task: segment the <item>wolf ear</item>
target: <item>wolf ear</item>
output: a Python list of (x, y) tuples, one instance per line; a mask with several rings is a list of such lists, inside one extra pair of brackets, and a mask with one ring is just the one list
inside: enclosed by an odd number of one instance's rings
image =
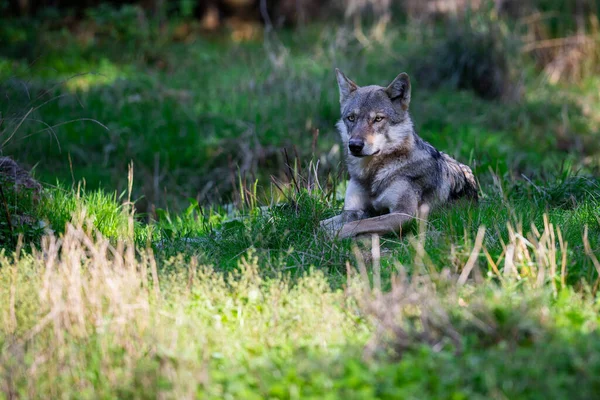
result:
[(344, 103), (345, 101), (351, 93), (358, 89), (358, 86), (351, 80), (346, 77), (340, 70), (336, 68), (336, 74), (339, 88), (340, 96), (340, 103)]
[(392, 101), (394, 103), (398, 102), (401, 106), (403, 110), (407, 110), (410, 102), (411, 94), (411, 87), (409, 75), (405, 73), (401, 73), (389, 84), (385, 91), (388, 95)]

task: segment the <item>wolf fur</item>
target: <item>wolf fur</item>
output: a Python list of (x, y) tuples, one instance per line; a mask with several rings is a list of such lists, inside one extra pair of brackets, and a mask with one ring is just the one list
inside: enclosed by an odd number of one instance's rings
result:
[(350, 180), (347, 187), (343, 214), (320, 222), (329, 233), (342, 238), (371, 233), (381, 234), (399, 231), (403, 224), (416, 216), (421, 207), (431, 208), (461, 198), (477, 200), (478, 192), (476, 180), (470, 168), (436, 149), (417, 135), (408, 111), (411, 94), (410, 77), (405, 73), (400, 74), (387, 87), (375, 86), (359, 87), (336, 68), (336, 73), (340, 92), (341, 118), (337, 125), (343, 144)]

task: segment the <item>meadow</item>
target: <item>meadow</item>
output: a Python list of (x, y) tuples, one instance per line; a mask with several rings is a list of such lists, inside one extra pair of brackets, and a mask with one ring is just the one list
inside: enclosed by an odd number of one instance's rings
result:
[[(2, 153), (29, 167), (44, 187), (40, 199), (3, 181), (0, 268), (0, 398), (265, 398), (448, 399), (593, 398), (600, 388), (600, 345), (597, 289), (600, 284), (600, 115), (599, 74), (585, 70), (578, 79), (552, 80), (514, 40), (519, 26), (488, 11), (466, 16), (459, 26), (441, 23), (422, 26), (408, 22), (387, 25), (385, 33), (348, 24), (316, 22), (290, 30), (258, 31), (243, 40), (234, 32), (202, 33), (189, 21), (133, 29), (131, 10), (105, 8), (70, 30), (48, 20), (12, 20), (0, 27), (0, 135)], [(335, 66), (359, 84), (386, 84), (403, 70), (412, 77), (411, 114), (420, 136), (473, 168), (480, 185), (480, 202), (442, 208), (404, 228), (402, 234), (352, 240), (330, 240), (318, 228), (318, 221), (340, 212), (347, 177), (334, 124), (340, 115)]]

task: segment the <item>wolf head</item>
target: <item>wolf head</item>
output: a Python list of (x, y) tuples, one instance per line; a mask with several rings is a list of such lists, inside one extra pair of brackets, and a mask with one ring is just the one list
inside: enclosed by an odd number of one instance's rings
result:
[(350, 157), (373, 157), (395, 151), (410, 139), (413, 131), (412, 123), (408, 113), (408, 107), (410, 102), (411, 88), (409, 76), (405, 73), (398, 75), (387, 87), (373, 86), (360, 87), (344, 75), (340, 70), (336, 69), (337, 80), (339, 86), (341, 110), (341, 118), (337, 125), (344, 144)]

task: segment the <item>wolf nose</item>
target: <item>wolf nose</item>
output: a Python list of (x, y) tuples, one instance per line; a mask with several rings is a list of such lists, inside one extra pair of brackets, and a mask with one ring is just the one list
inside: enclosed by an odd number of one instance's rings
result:
[(358, 139), (351, 139), (348, 144), (349, 149), (351, 153), (355, 154), (359, 154), (362, 150), (364, 147), (364, 143), (362, 140)]

